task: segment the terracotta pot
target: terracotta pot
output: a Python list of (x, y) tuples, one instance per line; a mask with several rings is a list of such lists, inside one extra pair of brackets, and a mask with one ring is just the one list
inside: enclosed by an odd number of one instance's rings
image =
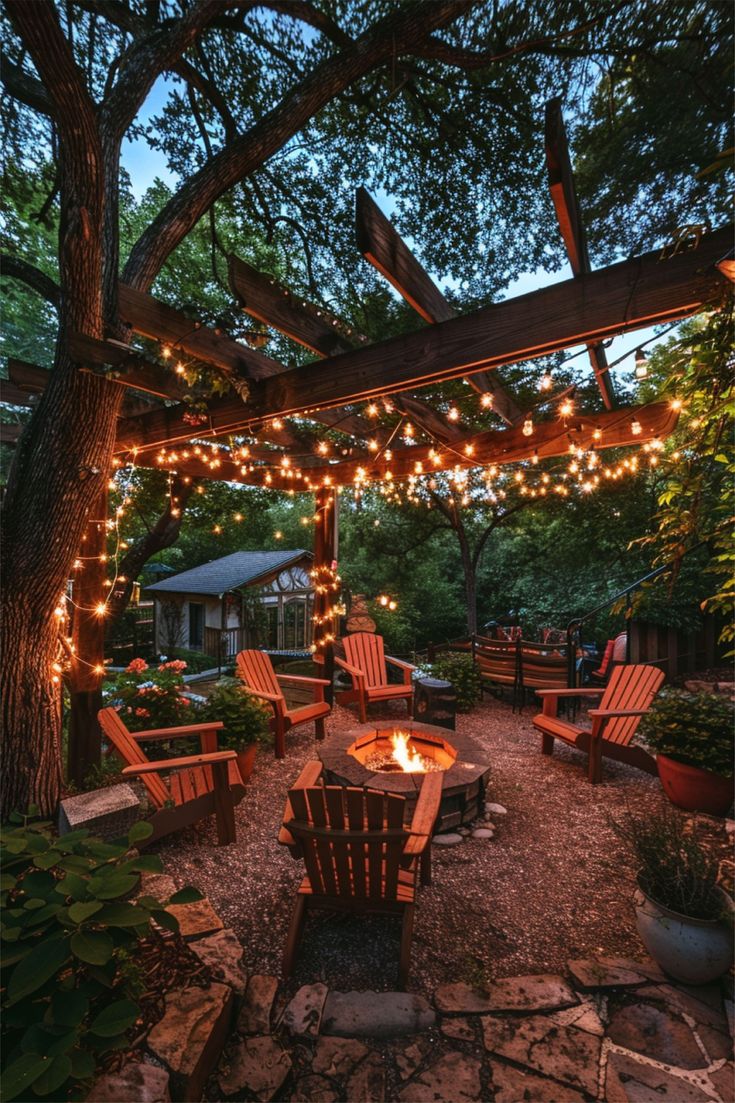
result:
[(243, 784), (247, 784), (254, 767), (254, 763), (258, 748), (256, 744), (252, 744), (237, 752), (237, 763)]
[(704, 920), (691, 918), (671, 910), (654, 901), (639, 888), (634, 895), (637, 929), (647, 951), (664, 971), (676, 980), (689, 985), (703, 985), (723, 975), (731, 967), (733, 951), (732, 901), (722, 889), (718, 890), (723, 902), (723, 912), (731, 912), (730, 916), (724, 919)]
[(666, 795), (675, 805), (688, 811), (696, 811), (718, 816), (725, 816), (733, 802), (733, 779), (680, 762), (659, 753), (656, 758), (658, 773)]

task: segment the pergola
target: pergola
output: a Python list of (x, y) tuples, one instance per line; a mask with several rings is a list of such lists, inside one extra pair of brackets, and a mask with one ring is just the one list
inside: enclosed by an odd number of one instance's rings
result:
[[(549, 185), (573, 277), (540, 290), (459, 315), (367, 193), (361, 188), (355, 197), (358, 249), (428, 325), (409, 334), (371, 343), (347, 324), (234, 256), (229, 257), (230, 288), (248, 314), (308, 349), (316, 359), (293, 369), (188, 317), (149, 294), (119, 284), (119, 313), (134, 333), (160, 343), (162, 356), (158, 361), (129, 345), (71, 335), (72, 354), (87, 371), (102, 372), (128, 390), (118, 427), (115, 463), (162, 469), (185, 479), (203, 477), (315, 494), (316, 624), (329, 624), (334, 584), (336, 488), (399, 480), (448, 469), (507, 464), (564, 455), (573, 447), (596, 450), (660, 440), (674, 429), (678, 412), (667, 403), (620, 407), (614, 392), (602, 343), (610, 337), (689, 316), (716, 300), (732, 269), (730, 228), (682, 236), (673, 247), (638, 256), (592, 272), (575, 188), (559, 100), (547, 104), (545, 138)], [(99, 500), (81, 553), (87, 568), (79, 575), (73, 637), (78, 675), (72, 699), (70, 767), (75, 777), (100, 756), (96, 717), (105, 625), (93, 611), (105, 589), (106, 500)], [(600, 391), (602, 410), (534, 420), (538, 410), (523, 410), (503, 384), (497, 368), (584, 344)], [(433, 407), (420, 393), (424, 387), (463, 377), (480, 397), (479, 406), (496, 414), (503, 428), (466, 428)], [(205, 410), (196, 411), (183, 400), (187, 391), (176, 361), (185, 356), (224, 375), (231, 384), (229, 395), (208, 399)], [(25, 406), (45, 386), (47, 372), (11, 358), (2, 401)], [(394, 415), (390, 427), (378, 424), (369, 416), (377, 399)], [(414, 443), (392, 447), (399, 427), (409, 421), (417, 434)], [(324, 661), (331, 662), (329, 633), (322, 634)], [(564, 395), (546, 397), (540, 408)]]

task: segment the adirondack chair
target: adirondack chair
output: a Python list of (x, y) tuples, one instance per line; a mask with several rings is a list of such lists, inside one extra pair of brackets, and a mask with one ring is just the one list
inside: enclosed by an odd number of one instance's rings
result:
[[(153, 835), (146, 841), (146, 845), (167, 834), (199, 821), (212, 814), (216, 815), (218, 844), (225, 845), (236, 841), (234, 808), (244, 796), (245, 787), (238, 769), (235, 750), (217, 751), (217, 731), (224, 727), (221, 721), (134, 732), (129, 731), (114, 708), (108, 707), (99, 711), (98, 718), (104, 736), (126, 765), (121, 772), (125, 777), (139, 777), (145, 786), (154, 811), (149, 819), (153, 827)], [(140, 743), (187, 738), (200, 737), (202, 754), (150, 761), (141, 749)]]
[(430, 839), (440, 807), (442, 788), (442, 772), (426, 773), (409, 827), (404, 824), (407, 798), (364, 789), (320, 785), (321, 763), (308, 763), (288, 795), (280, 841), (290, 847), (294, 856), (303, 858), (307, 872), (298, 890), (283, 957), (284, 978), (292, 971), (308, 908), (361, 914), (402, 914), (399, 985), (405, 987), (408, 977), (417, 885), (430, 883), (430, 867), (424, 856), (430, 854)]
[(518, 691), (519, 702), (522, 710), (525, 700), (526, 691), (531, 690), (567, 687), (569, 678), (568, 662), (565, 646), (533, 643), (521, 640), (519, 646)]
[[(251, 694), (268, 702), (273, 707), (273, 716), (270, 723), (275, 743), (275, 754), (277, 758), (285, 758), (285, 734), (293, 727), (314, 720), (316, 737), (321, 740), (324, 736), (324, 718), (331, 710), (331, 705), (324, 700), (324, 687), (330, 685), (329, 680), (289, 675), (276, 675), (269, 656), (260, 650), (244, 650), (237, 655), (236, 666), (238, 674)], [(289, 686), (310, 688), (313, 693), (313, 702), (291, 709), (287, 705), (282, 686)]]
[[(413, 665), (385, 655), (383, 637), (372, 633), (355, 633), (342, 638), (345, 659), (335, 655), (335, 663), (352, 677), (352, 688), (336, 693), (338, 703), (351, 703), (357, 701), (361, 723), (367, 723), (367, 705), (374, 702), (402, 698), (406, 698), (409, 718), (412, 716), (413, 699), (412, 672), (416, 669)], [(389, 684), (386, 664), (390, 664), (402, 671), (404, 681), (400, 684)]]
[[(646, 714), (664, 679), (663, 671), (649, 665), (621, 665), (615, 668), (606, 687), (538, 690), (537, 695), (543, 699), (543, 712), (534, 717), (533, 725), (542, 734), (542, 754), (553, 754), (554, 740), (559, 738), (588, 754), (588, 775), (592, 784), (601, 781), (603, 756), (619, 761), (626, 762), (652, 774), (657, 773), (654, 759), (642, 748), (631, 744), (642, 716)], [(588, 730), (556, 717), (558, 700), (571, 697), (590, 698), (601, 695), (600, 707), (588, 710), (592, 728)]]

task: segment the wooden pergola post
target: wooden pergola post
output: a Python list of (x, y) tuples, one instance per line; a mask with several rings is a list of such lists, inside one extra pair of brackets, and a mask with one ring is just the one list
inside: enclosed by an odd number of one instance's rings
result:
[[(329, 487), (320, 487), (315, 494), (314, 568), (316, 572), (316, 582), (318, 588), (321, 571), (327, 569), (331, 571), (336, 563), (338, 551), (338, 509), (339, 501), (336, 489)], [(314, 659), (322, 665), (322, 675), (330, 683), (325, 689), (325, 698), (331, 705), (333, 697), (334, 650), (333, 643), (330, 641), (318, 649)], [(324, 617), (326, 611), (337, 601), (338, 593), (330, 592), (320, 593), (317, 587), (314, 602), (314, 618)], [(316, 634), (318, 634), (319, 620), (315, 619)]]
[(69, 676), (70, 708), (68, 756), (68, 778), (79, 786), (91, 768), (101, 763), (101, 733), (96, 714), (102, 706), (101, 686), (103, 677), (105, 618), (94, 610), (106, 599), (106, 566), (108, 493), (106, 487), (93, 505), (80, 552), (81, 568), (75, 576), (73, 594), (74, 609), (72, 633), (73, 654)]

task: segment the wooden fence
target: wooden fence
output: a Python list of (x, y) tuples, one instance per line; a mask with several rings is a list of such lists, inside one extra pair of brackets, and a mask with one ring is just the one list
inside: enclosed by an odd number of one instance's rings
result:
[(690, 630), (669, 628), (636, 620), (630, 621), (630, 662), (650, 663), (661, 668), (669, 679), (695, 671), (705, 670), (722, 665), (727, 646), (719, 643), (718, 639), (722, 626), (721, 618), (713, 616), (704, 616), (701, 628)]

